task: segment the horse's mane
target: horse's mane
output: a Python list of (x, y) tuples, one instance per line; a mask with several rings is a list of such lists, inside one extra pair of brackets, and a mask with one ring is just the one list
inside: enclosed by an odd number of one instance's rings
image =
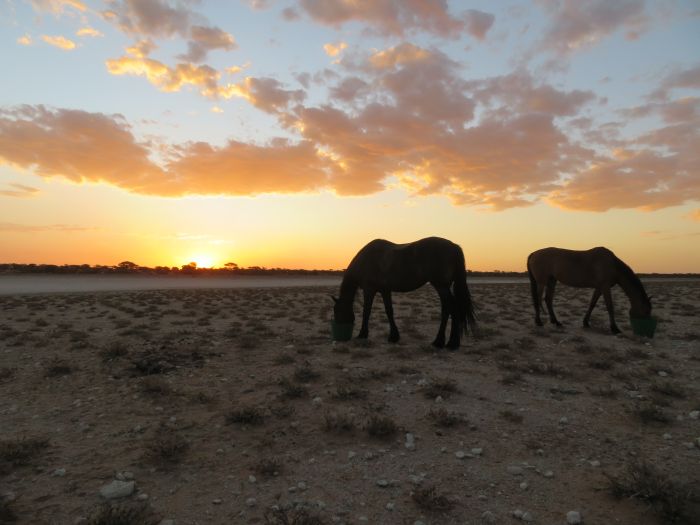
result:
[(642, 297), (645, 301), (649, 302), (649, 297), (648, 297), (641, 281), (631, 268), (623, 261), (617, 257), (615, 257), (617, 269), (625, 277), (632, 287), (639, 291)]

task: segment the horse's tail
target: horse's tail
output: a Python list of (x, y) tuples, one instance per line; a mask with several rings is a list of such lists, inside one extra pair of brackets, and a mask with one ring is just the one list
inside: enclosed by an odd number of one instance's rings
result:
[(529, 254), (527, 261), (527, 269), (530, 282), (531, 293), (534, 307), (537, 312), (538, 305), (538, 288), (537, 283), (532, 271), (531, 266), (531, 259), (533, 254)]
[(453, 292), (456, 299), (456, 306), (458, 318), (462, 325), (465, 335), (471, 329), (472, 334), (476, 336), (476, 323), (477, 317), (468, 287), (466, 278), (467, 276), (465, 258), (461, 247), (457, 246), (458, 253), (456, 273), (454, 281)]

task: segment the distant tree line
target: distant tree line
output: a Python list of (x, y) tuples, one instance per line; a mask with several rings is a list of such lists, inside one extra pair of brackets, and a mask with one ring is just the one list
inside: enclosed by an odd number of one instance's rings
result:
[[(93, 274), (171, 276), (183, 275), (188, 276), (213, 276), (222, 277), (238, 275), (297, 275), (301, 276), (318, 275), (340, 275), (345, 271), (332, 269), (322, 270), (271, 268), (257, 266), (241, 267), (237, 263), (229, 262), (220, 268), (199, 268), (195, 262), (173, 267), (163, 266), (150, 267), (142, 266), (130, 261), (123, 261), (114, 266), (104, 265), (90, 265), (86, 264), (76, 265), (32, 264), (8, 263), (0, 263), (0, 274)], [(476, 271), (468, 270), (468, 275), (474, 277), (504, 277), (508, 278), (527, 277), (527, 272), (501, 271)], [(700, 274), (694, 273), (678, 273), (674, 274), (646, 273), (648, 274), (637, 274), (641, 277), (679, 277), (698, 278)]]

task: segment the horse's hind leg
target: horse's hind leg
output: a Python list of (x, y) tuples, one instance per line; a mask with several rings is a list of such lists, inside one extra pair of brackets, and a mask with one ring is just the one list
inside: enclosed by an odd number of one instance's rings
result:
[(361, 328), (359, 333), (357, 337), (361, 339), (366, 339), (368, 336), (368, 325), (372, 307), (374, 298), (376, 292), (372, 290), (363, 290), (363, 316)]
[(540, 316), (542, 298), (544, 291), (545, 287), (541, 283), (537, 282), (533, 291), (533, 300), (535, 311), (535, 322), (537, 326), (544, 326)]
[(596, 288), (593, 293), (591, 299), (589, 307), (585, 316), (584, 315), (583, 324), (584, 328), (590, 328), (590, 317), (593, 310), (596, 305), (599, 298), (601, 294), (601, 288)]
[(620, 331), (616, 324), (614, 317), (614, 310), (611, 293), (609, 288), (605, 288), (603, 293), (604, 298), (608, 312), (610, 321), (610, 328), (612, 333), (617, 335)]
[(386, 314), (388, 318), (390, 326), (390, 333), (388, 341), (394, 343), (399, 341), (400, 337), (398, 329), (394, 319), (393, 306), (392, 301), (391, 292), (387, 291), (388, 292), (382, 292), (382, 296), (385, 308)]
[(447, 323), (451, 310), (450, 305), (452, 296), (448, 287), (439, 287), (434, 285), (439, 295), (441, 304), (441, 319), (438, 332), (432, 345), (437, 348), (443, 348), (445, 345), (445, 332)]
[(556, 285), (557, 281), (554, 277), (550, 277), (547, 283), (545, 297), (545, 302), (550, 318), (550, 322), (560, 327), (563, 325), (557, 320), (553, 308), (553, 299)]

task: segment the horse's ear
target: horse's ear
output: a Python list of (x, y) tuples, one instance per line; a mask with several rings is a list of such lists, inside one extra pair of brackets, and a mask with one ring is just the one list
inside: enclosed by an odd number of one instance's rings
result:
[(337, 304), (338, 300), (335, 296), (331, 295), (330, 296), (333, 300), (335, 304), (336, 302)]

